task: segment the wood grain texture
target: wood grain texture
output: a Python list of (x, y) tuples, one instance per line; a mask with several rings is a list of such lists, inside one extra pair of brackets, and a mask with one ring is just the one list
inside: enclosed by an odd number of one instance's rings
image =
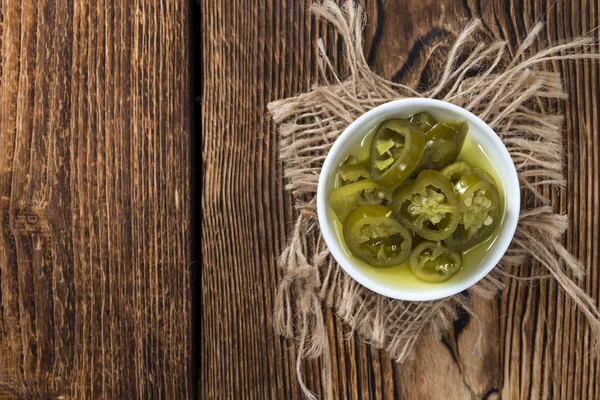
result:
[[(282, 250), (294, 216), (293, 204), (284, 187), (276, 130), (265, 111), (267, 102), (306, 91), (317, 78), (315, 40), (322, 36), (334, 64), (343, 70), (339, 40), (331, 28), (309, 15), (310, 1), (255, 0), (250, 3), (240, 0), (202, 0), (203, 93), (202, 100), (203, 169), (202, 217), (203, 257), (201, 295), (203, 324), (198, 389), (203, 398), (302, 398), (295, 377), (294, 344), (275, 335), (270, 321), (279, 272), (275, 260)], [(332, 358), (334, 398), (411, 399), (465, 398), (480, 399), (595, 399), (600, 391), (600, 362), (590, 357), (590, 332), (585, 322), (553, 282), (512, 281), (496, 302), (474, 301), (486, 332), (482, 357), (472, 354), (477, 327), (474, 319), (464, 314), (442, 341), (424, 338), (415, 360), (398, 366), (384, 354), (355, 338), (327, 311)], [(491, 34), (515, 45), (539, 19), (547, 24), (542, 38), (550, 43), (590, 32), (596, 39), (599, 4), (591, 1), (413, 0), (359, 0), (369, 16), (365, 31), (365, 52), (372, 67), (384, 76), (409, 84), (425, 84), (451, 37), (467, 18), (480, 17)], [(558, 105), (565, 115), (565, 175), (569, 181), (566, 192), (546, 187), (556, 209), (569, 214), (570, 228), (564, 242), (570, 250), (587, 264), (587, 278), (580, 283), (599, 302), (599, 202), (598, 105), (600, 100), (599, 63), (571, 61), (542, 66), (562, 73), (569, 99)], [(319, 359), (301, 363), (307, 383), (320, 397), (326, 392)]]
[(0, 231), (0, 398), (185, 398), (190, 396), (190, 330), (189, 149), (188, 3), (182, 0), (101, 0), (97, 1), (3, 0), (0, 4), (0, 210), (2, 217)]

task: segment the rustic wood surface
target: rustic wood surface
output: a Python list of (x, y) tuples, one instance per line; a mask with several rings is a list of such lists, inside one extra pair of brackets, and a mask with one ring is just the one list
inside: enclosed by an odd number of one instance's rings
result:
[[(270, 321), (279, 273), (275, 260), (283, 248), (294, 216), (290, 195), (285, 191), (276, 130), (266, 111), (267, 102), (307, 91), (317, 76), (315, 40), (323, 36), (334, 61), (339, 66), (339, 40), (330, 28), (310, 15), (309, 1), (281, 0), (252, 1), (232, 0), (202, 0), (203, 46), (202, 128), (203, 140), (202, 247), (203, 259), (201, 291), (203, 340), (200, 347), (201, 367), (197, 390), (208, 399), (237, 398), (301, 398), (295, 375), (295, 355), (293, 343), (275, 335)], [(415, 361), (396, 366), (383, 352), (370, 347), (353, 338), (347, 339), (347, 330), (329, 311), (327, 320), (332, 344), (334, 398), (479, 399), (596, 398), (600, 391), (598, 359), (590, 359), (590, 331), (581, 317), (553, 282), (512, 281), (496, 302), (475, 302), (486, 328), (483, 358), (472, 355), (476, 328), (473, 320), (464, 314), (442, 341), (424, 340)], [(490, 33), (515, 45), (538, 19), (548, 24), (542, 39), (552, 42), (591, 32), (596, 38), (600, 4), (588, 1), (367, 0), (361, 1), (367, 12), (365, 52), (372, 67), (386, 77), (416, 85), (426, 74), (428, 62), (468, 17), (481, 17)], [(599, 301), (599, 162), (598, 145), (599, 63), (583, 62), (558, 62), (543, 67), (562, 72), (569, 99), (560, 106), (566, 116), (565, 175), (568, 179), (567, 192), (549, 189), (555, 208), (570, 215), (570, 228), (565, 240), (567, 247), (587, 264), (587, 278), (580, 284)], [(302, 363), (308, 385), (321, 397), (325, 390), (319, 359)]]
[(190, 327), (191, 316), (189, 214), (189, 181), (190, 99), (188, 57), (188, 3), (183, 0), (74, 0), (1, 0), (0, 7), (0, 209), (2, 217), (0, 231), (0, 398), (51, 399), (109, 399), (188, 398), (191, 392)]

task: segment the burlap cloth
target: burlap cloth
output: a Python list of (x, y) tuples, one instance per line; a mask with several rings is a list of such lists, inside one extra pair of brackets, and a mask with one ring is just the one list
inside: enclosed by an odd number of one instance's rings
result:
[[(330, 0), (312, 8), (314, 13), (332, 24), (343, 39), (343, 54), (350, 74), (343, 82), (328, 59), (323, 41), (318, 40), (320, 80), (308, 93), (270, 103), (268, 108), (281, 136), (280, 156), (283, 161), (287, 189), (292, 192), (297, 215), (294, 228), (279, 261), (284, 274), (279, 284), (274, 314), (274, 327), (278, 333), (297, 340), (297, 372), (300, 385), (307, 398), (315, 397), (302, 380), (301, 359), (322, 356), (330, 357), (323, 307), (333, 307), (338, 317), (370, 344), (385, 349), (393, 360), (401, 362), (411, 356), (416, 342), (425, 331), (437, 336), (446, 329), (455, 318), (459, 306), (471, 312), (468, 299), (472, 296), (494, 297), (517, 265), (538, 266), (529, 275), (555, 279), (589, 322), (596, 351), (600, 329), (600, 313), (593, 301), (578, 284), (584, 276), (584, 267), (562, 245), (561, 238), (568, 225), (567, 216), (555, 213), (542, 189), (546, 185), (566, 186), (563, 172), (562, 115), (557, 115), (555, 103), (566, 98), (560, 74), (539, 69), (540, 64), (554, 60), (599, 59), (598, 53), (582, 54), (581, 50), (594, 44), (591, 38), (578, 38), (534, 51), (532, 45), (543, 28), (542, 24), (535, 25), (516, 50), (512, 52), (507, 43), (484, 35), (479, 19), (473, 20), (457, 35), (431, 88), (421, 90), (394, 83), (379, 76), (369, 68), (362, 51), (362, 31), (365, 21), (365, 14), (348, 0), (341, 8)], [(347, 126), (362, 114), (379, 105), (403, 97), (435, 98), (450, 102), (473, 112), (494, 129), (505, 144), (515, 164), (521, 185), (522, 207), (516, 234), (507, 253), (489, 275), (464, 294), (429, 302), (413, 302), (391, 299), (371, 292), (346, 275), (330, 254), (319, 232), (316, 207), (316, 192), (320, 169), (332, 144)], [(329, 375), (330, 363), (325, 360), (325, 375)], [(523, 263), (528, 256), (533, 262)]]

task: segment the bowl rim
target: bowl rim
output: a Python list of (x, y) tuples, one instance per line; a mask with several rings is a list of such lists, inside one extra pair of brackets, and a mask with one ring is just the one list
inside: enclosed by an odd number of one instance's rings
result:
[[(404, 98), (382, 104), (368, 111), (352, 122), (336, 140), (327, 154), (320, 173), (317, 189), (317, 212), (320, 229), (326, 244), (338, 265), (356, 281), (372, 291), (391, 298), (413, 301), (427, 301), (440, 299), (454, 295), (473, 286), (487, 275), (495, 267), (506, 252), (514, 236), (520, 212), (520, 186), (516, 169), (508, 150), (500, 138), (490, 126), (468, 110), (453, 104), (441, 100), (425, 98)], [(505, 193), (510, 195), (511, 199), (505, 198), (505, 219), (502, 224), (508, 224), (508, 229), (503, 229), (494, 246), (498, 246), (494, 257), (485, 261), (490, 264), (451, 286), (446, 286), (435, 291), (427, 290), (420, 292), (414, 292), (406, 291), (401, 288), (390, 288), (384, 286), (362, 273), (347, 257), (341, 247), (334, 232), (330, 229), (327, 219), (327, 200), (325, 196), (325, 187), (328, 173), (322, 173), (336, 167), (333, 163), (344, 142), (354, 135), (373, 115), (391, 112), (401, 113), (402, 109), (410, 106), (423, 107), (434, 106), (465, 117), (470, 124), (475, 124), (484, 135), (491, 139), (500, 150), (502, 158), (508, 158), (511, 167), (509, 171), (502, 170), (501, 176), (509, 175), (508, 183), (503, 181)], [(508, 209), (509, 204), (516, 205), (516, 209)]]

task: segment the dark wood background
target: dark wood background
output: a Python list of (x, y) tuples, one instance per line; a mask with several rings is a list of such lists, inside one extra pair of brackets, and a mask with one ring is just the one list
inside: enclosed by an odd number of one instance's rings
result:
[[(339, 66), (339, 40), (330, 28), (310, 15), (309, 1), (283, 0), (202, 0), (202, 131), (203, 143), (202, 238), (201, 329), (199, 393), (208, 399), (237, 398), (301, 398), (295, 375), (294, 344), (275, 335), (270, 321), (279, 274), (275, 260), (284, 246), (294, 215), (290, 194), (285, 191), (276, 130), (265, 110), (267, 102), (307, 91), (317, 76), (315, 40), (323, 36), (334, 61)], [(329, 313), (328, 320), (334, 364), (333, 386), (335, 398), (478, 399), (596, 398), (599, 391), (600, 361), (590, 358), (590, 332), (584, 321), (554, 283), (546, 281), (538, 283), (512, 281), (496, 301), (475, 303), (475, 307), (483, 317), (486, 331), (483, 358), (471, 355), (476, 328), (469, 316), (462, 316), (443, 341), (423, 340), (415, 361), (396, 366), (385, 354), (354, 339), (346, 339), (347, 330)], [(360, 0), (368, 15), (364, 49), (373, 68), (384, 76), (415, 85), (428, 60), (469, 17), (481, 17), (490, 33), (516, 46), (535, 21), (547, 23), (542, 39), (551, 43), (589, 32), (596, 37), (600, 3), (586, 0), (569, 1), (383, 0)], [(557, 62), (543, 67), (562, 72), (569, 99), (560, 106), (566, 117), (565, 146), (567, 154), (564, 173), (568, 180), (567, 192), (549, 189), (555, 208), (570, 215), (570, 229), (564, 240), (568, 248), (587, 264), (587, 278), (580, 284), (599, 301), (599, 188), (598, 105), (600, 100), (598, 63), (582, 62)], [(319, 359), (302, 363), (308, 385), (321, 397), (325, 390)]]
[(189, 5), (186, 0), (0, 0), (0, 327), (0, 399), (189, 399), (191, 386), (190, 199), (190, 97), (188, 53)]

